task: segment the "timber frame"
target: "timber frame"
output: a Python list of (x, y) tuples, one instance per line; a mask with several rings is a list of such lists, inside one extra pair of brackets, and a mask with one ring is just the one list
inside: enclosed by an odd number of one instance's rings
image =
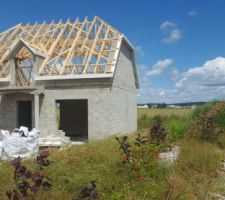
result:
[[(69, 18), (64, 24), (61, 19), (56, 24), (53, 20), (50, 24), (44, 22), (41, 24), (37, 23), (30, 25), (29, 23), (25, 25), (19, 24), (1, 33), (0, 34), (0, 80), (9, 77), (10, 71), (10, 64), (11, 60), (14, 60), (16, 67), (16, 73), (15, 73), (19, 86), (28, 86), (34, 82), (34, 76), (38, 78), (45, 77), (59, 77), (68, 75), (71, 76), (82, 75), (87, 76), (88, 74), (101, 75), (113, 74), (116, 66), (123, 35), (100, 18), (96, 16), (91, 22), (87, 17), (82, 21), (77, 18), (73, 23)], [(41, 61), (39, 64), (35, 64), (35, 56), (39, 57)], [(29, 69), (26, 73), (23, 68)], [(20, 45), (20, 49), (16, 47)], [(29, 66), (25, 65), (29, 62)]]

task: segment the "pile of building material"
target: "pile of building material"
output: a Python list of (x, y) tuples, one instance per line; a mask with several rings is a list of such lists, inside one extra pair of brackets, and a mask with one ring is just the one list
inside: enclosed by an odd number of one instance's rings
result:
[(169, 164), (174, 163), (178, 158), (180, 151), (180, 147), (178, 146), (176, 146), (170, 150), (166, 152), (160, 153), (159, 157), (165, 162), (167, 162)]
[[(60, 130), (57, 134), (53, 135), (49, 135), (44, 137), (40, 136), (40, 131), (35, 129), (32, 129), (32, 131), (28, 131), (28, 128), (26, 127), (21, 126), (19, 129), (15, 129), (11, 132), (10, 132), (6, 130), (0, 130), (0, 160), (10, 160), (19, 157), (19, 156), (23, 158), (29, 158), (37, 155), (40, 146), (41, 147), (60, 147), (60, 149), (64, 149), (64, 148), (69, 146), (72, 144), (69, 137), (66, 137), (64, 132)], [(74, 144), (83, 144), (83, 142), (78, 142)]]
[(0, 138), (2, 138), (2, 140), (0, 144), (0, 159), (3, 160), (11, 160), (18, 157), (25, 158), (27, 158), (32, 157), (37, 155), (39, 148), (39, 141), (38, 139), (39, 131), (35, 129), (29, 132), (27, 127), (20, 127), (19, 129), (15, 129), (10, 133), (9, 131), (1, 130), (0, 134)]

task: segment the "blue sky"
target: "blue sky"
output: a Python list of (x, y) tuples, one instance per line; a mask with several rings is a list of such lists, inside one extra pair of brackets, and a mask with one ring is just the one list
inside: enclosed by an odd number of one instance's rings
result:
[(72, 0), (55, 1), (51, 0), (6, 0), (1, 2), (0, 13), (0, 32), (21, 22), (24, 23), (28, 22), (57, 20), (61, 19), (65, 20), (69, 17), (74, 20), (77, 17), (83, 18), (86, 16), (92, 18), (97, 15), (125, 34), (132, 43), (135, 48), (137, 65), (139, 73), (140, 89), (138, 92), (138, 103), (153, 102), (168, 102), (206, 101), (225, 98), (225, 26), (224, 22), (225, 16), (225, 0), (191, 0), (187, 1), (181, 0), (141, 0), (137, 1), (133, 0), (115, 0), (111, 1), (97, 0), (82, 0), (78, 1)]

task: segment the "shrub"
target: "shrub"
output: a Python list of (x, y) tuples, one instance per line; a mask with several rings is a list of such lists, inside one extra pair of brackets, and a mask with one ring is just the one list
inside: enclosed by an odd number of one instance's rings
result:
[(51, 179), (47, 176), (41, 173), (42, 169), (50, 164), (50, 161), (47, 159), (49, 155), (49, 151), (43, 151), (38, 155), (36, 160), (37, 166), (37, 171), (33, 172), (26, 168), (28, 167), (23, 166), (21, 162), (23, 160), (19, 157), (17, 158), (12, 161), (12, 165), (14, 168), (14, 181), (16, 188), (16, 189), (6, 191), (6, 196), (7, 196), (9, 200), (22, 200), (35, 199), (35, 194), (41, 190), (41, 189), (45, 191), (49, 191), (52, 185), (51, 183)]
[(78, 196), (79, 197), (74, 197), (73, 200), (87, 200), (98, 199), (98, 194), (96, 190), (96, 180), (93, 180), (91, 181), (83, 188)]
[(165, 140), (167, 136), (168, 133), (166, 129), (162, 127), (161, 126), (161, 118), (155, 118), (155, 121), (149, 133), (151, 142), (152, 142), (157, 145), (159, 145), (161, 143), (165, 142)]
[(216, 122), (214, 117), (212, 116), (207, 116), (203, 115), (203, 116), (199, 118), (198, 122), (197, 122), (198, 124), (201, 128), (201, 137), (199, 138), (204, 139), (209, 141), (212, 140), (210, 141), (215, 141), (218, 135), (218, 131), (216, 129)]
[(116, 137), (116, 140), (119, 142), (120, 146), (119, 148), (124, 156), (123, 164), (126, 168), (127, 169), (126, 173), (128, 173), (128, 176), (136, 178), (143, 181), (148, 173), (148, 176), (152, 176), (157, 174), (159, 174), (153, 171), (157, 169), (158, 165), (159, 152), (164, 148), (164, 150), (165, 150), (164, 146), (158, 144), (161, 144), (159, 143), (155, 144), (150, 142), (152, 141), (148, 138), (146, 137), (142, 137), (139, 133), (136, 139), (135, 145), (131, 145), (128, 141), (128, 137), (124, 136), (120, 138)]
[(194, 109), (194, 111), (192, 115), (192, 118), (195, 120), (206, 113), (207, 112), (209, 111), (212, 105), (212, 103), (207, 103), (207, 104), (200, 106), (198, 106), (198, 107)]
[(131, 149), (131, 145), (128, 142), (128, 137), (126, 136), (121, 137), (123, 138), (116, 137), (115, 139), (119, 142), (120, 146), (120, 148), (118, 149), (122, 150), (123, 154), (125, 155), (124, 162), (124, 163), (128, 162), (132, 162), (133, 158), (131, 157), (133, 157)]
[(172, 140), (174, 142), (178, 140), (183, 138), (184, 137), (187, 130), (191, 125), (193, 122), (191, 118), (189, 117), (185, 117), (187, 118), (173, 119), (171, 120), (168, 125), (169, 135), (170, 140)]
[(225, 124), (224, 115), (225, 117), (225, 102), (213, 102), (213, 103), (202, 106), (202, 108), (200, 106), (197, 110), (202, 109), (203, 111), (201, 115), (196, 119), (196, 123), (189, 129), (189, 136), (191, 136), (194, 138), (198, 138), (212, 142), (217, 142), (219, 137), (224, 131), (223, 132), (223, 127)]
[(216, 116), (216, 119), (219, 127), (224, 128), (225, 128), (225, 107), (219, 111)]
[(150, 127), (157, 121), (164, 122), (171, 118), (175, 117), (177, 116), (171, 115), (170, 117), (166, 116), (156, 115), (154, 117), (148, 116), (145, 114), (143, 115), (142, 116), (138, 118), (138, 130), (148, 129)]

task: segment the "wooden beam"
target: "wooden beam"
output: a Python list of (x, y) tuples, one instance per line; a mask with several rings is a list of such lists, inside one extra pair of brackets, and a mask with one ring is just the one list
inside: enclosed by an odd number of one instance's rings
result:
[[(20, 24), (0, 34), (0, 78), (4, 77), (8, 74), (9, 62), (8, 57), (10, 48), (12, 43), (21, 37), (25, 40), (27, 44), (43, 53), (46, 57), (37, 72), (37, 75), (45, 75), (52, 76), (57, 75), (72, 74), (76, 73), (79, 67), (79, 72), (84, 74), (88, 72), (88, 66), (94, 67), (92, 73), (99, 73), (99, 67), (104, 66), (111, 66), (115, 65), (118, 58), (119, 47), (115, 44), (120, 43), (122, 34), (98, 17), (96, 15), (92, 21), (88, 21), (87, 16), (82, 22), (77, 18), (74, 23), (68, 19), (66, 23), (60, 21), (56, 23), (52, 20), (48, 25), (45, 21), (41, 24), (36, 23), (31, 26), (29, 23), (24, 26)], [(23, 49), (18, 53), (17, 57), (21, 59), (32, 59), (32, 54)], [(71, 61), (73, 58), (78, 60), (77, 64)], [(93, 56), (97, 58), (93, 62), (92, 59)], [(100, 62), (102, 58), (105, 62)], [(102, 73), (106, 73), (106, 70)]]
[(81, 27), (78, 31), (76, 35), (76, 38), (75, 38), (68, 54), (62, 68), (60, 72), (61, 76), (64, 72), (65, 70), (65, 67), (69, 62), (72, 56), (74, 48), (82, 32), (83, 27), (84, 29), (85, 24), (88, 20), (88, 18), (86, 17)]
[(49, 59), (52, 55), (55, 49), (57, 44), (59, 41), (61, 37), (64, 33), (67, 27), (67, 24), (65, 24), (65, 25), (62, 29), (60, 33), (55, 41), (51, 47), (48, 53), (48, 56), (44, 61), (40, 69), (38, 74), (41, 75), (41, 74), (43, 71), (43, 70)]

